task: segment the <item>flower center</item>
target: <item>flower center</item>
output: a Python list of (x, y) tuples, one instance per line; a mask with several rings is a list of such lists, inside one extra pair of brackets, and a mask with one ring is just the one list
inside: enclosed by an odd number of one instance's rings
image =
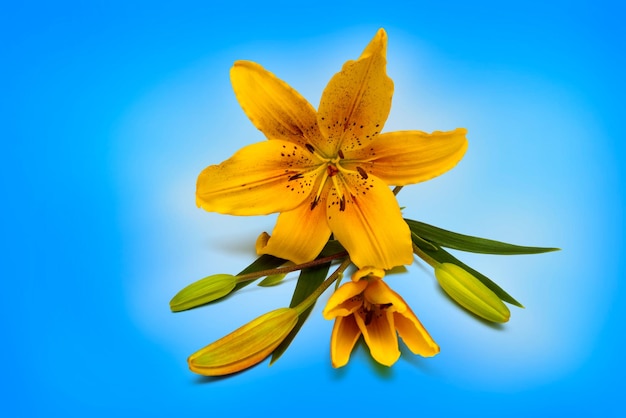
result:
[(319, 202), (321, 196), (329, 179), (330, 179), (339, 198), (339, 207), (340, 211), (345, 211), (346, 200), (344, 195), (345, 181), (341, 173), (358, 173), (363, 179), (367, 179), (368, 175), (365, 170), (360, 167), (356, 167), (356, 171), (349, 170), (341, 166), (341, 161), (345, 159), (344, 153), (340, 148), (336, 155), (331, 157), (325, 157), (312, 145), (307, 143), (305, 146), (320, 162), (319, 170), (324, 170), (321, 174), (322, 177), (315, 197), (311, 203), (311, 210), (315, 209)]
[(344, 154), (342, 150), (338, 151), (336, 156), (330, 157), (330, 158), (322, 156), (311, 144), (306, 144), (306, 148), (320, 161), (320, 168), (325, 167), (316, 195), (311, 204), (311, 210), (315, 209), (319, 202), (320, 198), (328, 180), (331, 180), (339, 196), (340, 207), (340, 211), (345, 210), (345, 199), (342, 188), (339, 183), (341, 179), (338, 180), (337, 175), (346, 170), (341, 167), (340, 162), (344, 158)]
[(368, 302), (363, 297), (363, 306), (361, 307), (360, 312), (363, 316), (365, 325), (368, 326), (374, 318), (378, 318), (384, 315), (386, 310), (392, 306), (392, 303), (380, 304), (372, 304)]

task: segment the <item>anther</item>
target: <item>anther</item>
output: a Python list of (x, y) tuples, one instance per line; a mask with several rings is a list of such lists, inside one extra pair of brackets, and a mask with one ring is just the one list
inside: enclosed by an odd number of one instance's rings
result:
[(296, 180), (302, 178), (303, 178), (303, 174), (301, 173), (299, 173), (294, 175), (290, 177), (289, 177), (288, 181)]
[(341, 196), (340, 201), (340, 211), (344, 211), (346, 206), (345, 196)]
[(360, 175), (363, 179), (367, 179), (368, 177), (368, 175), (366, 171), (362, 168), (357, 166), (356, 168)]
[(370, 324), (372, 320), (373, 315), (373, 311), (369, 310), (368, 309), (365, 313), (364, 323), (366, 326)]
[(338, 153), (339, 157), (342, 159), (346, 158), (344, 156), (344, 155), (343, 151), (340, 149), (339, 148)]
[(314, 153), (314, 148), (311, 144), (307, 143), (306, 142), (305, 146), (308, 151), (312, 153)]
[(310, 209), (312, 210), (318, 205), (319, 199), (317, 196), (311, 203)]

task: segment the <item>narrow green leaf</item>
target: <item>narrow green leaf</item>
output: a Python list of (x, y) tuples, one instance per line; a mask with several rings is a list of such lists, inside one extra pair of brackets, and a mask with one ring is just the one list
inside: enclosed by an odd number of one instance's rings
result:
[(430, 246), (432, 250), (437, 250), (437, 247), (429, 241), (426, 240), (421, 237), (411, 230), (411, 236), (413, 241), (418, 240), (423, 244), (426, 245)]
[(423, 239), (439, 244), (440, 246), (469, 252), (488, 254), (505, 255), (536, 254), (554, 251), (558, 251), (559, 248), (536, 247), (522, 246), (506, 243), (488, 239), (465, 235), (449, 231), (417, 221), (409, 219), (405, 219), (411, 231)]
[(503, 301), (524, 309), (524, 306), (493, 281), (486, 276), (466, 265), (444, 249), (439, 247), (434, 251), (430, 245), (426, 245), (419, 240), (413, 239), (414, 244), (418, 246), (423, 251), (437, 261), (441, 263), (453, 263), (464, 269), (473, 275), (498, 296)]
[(318, 258), (331, 256), (336, 254), (341, 253), (347, 252), (343, 246), (336, 240), (330, 239), (326, 244), (320, 253), (318, 257)]
[[(310, 268), (301, 270), (299, 278), (291, 300), (290, 307), (295, 307), (303, 301), (320, 286), (327, 276), (330, 268), (331, 263), (329, 262)], [(279, 359), (291, 343), (307, 319), (315, 304), (313, 304), (300, 315), (297, 323), (290, 333), (273, 352), (270, 365)]]
[(286, 276), (286, 275), (287, 274), (283, 273), (281, 274), (277, 274), (271, 275), (266, 277), (257, 284), (258, 286), (265, 287), (269, 287), (277, 285), (281, 283)]
[[(269, 255), (265, 254), (259, 257), (251, 264), (239, 273), (238, 275), (241, 275), (258, 272), (264, 270), (272, 269), (277, 268), (284, 264), (286, 260)], [(234, 292), (252, 283), (252, 281), (247, 281), (238, 283), (233, 290)]]

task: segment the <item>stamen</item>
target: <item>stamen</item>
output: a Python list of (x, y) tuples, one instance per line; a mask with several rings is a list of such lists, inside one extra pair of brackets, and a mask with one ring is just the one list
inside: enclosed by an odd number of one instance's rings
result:
[[(319, 187), (317, 193), (315, 197), (311, 203), (311, 210), (313, 210), (318, 204), (323, 189), (329, 176), (327, 170), (325, 170), (322, 175), (322, 178), (319, 184)], [(320, 169), (323, 170), (323, 166), (321, 166)]]
[(340, 201), (340, 211), (345, 211), (346, 204), (345, 197), (346, 196), (341, 196)]
[(342, 159), (346, 158), (344, 156), (344, 155), (343, 151), (340, 149), (339, 148), (338, 153), (339, 157)]
[(356, 168), (358, 172), (363, 179), (367, 179), (368, 177), (368, 175), (366, 171), (362, 168), (357, 166)]
[(371, 323), (373, 315), (373, 311), (369, 310), (366, 310), (365, 314), (364, 323), (367, 326)]
[(307, 143), (306, 142), (305, 146), (308, 151), (312, 153), (314, 153), (315, 149), (311, 144)]
[(294, 175), (290, 177), (289, 177), (288, 181), (296, 180), (302, 178), (303, 178), (303, 174), (301, 173), (299, 173)]
[(343, 188), (340, 187), (337, 176), (333, 176), (335, 177), (332, 177), (333, 185), (336, 192), (340, 199), (343, 199)]

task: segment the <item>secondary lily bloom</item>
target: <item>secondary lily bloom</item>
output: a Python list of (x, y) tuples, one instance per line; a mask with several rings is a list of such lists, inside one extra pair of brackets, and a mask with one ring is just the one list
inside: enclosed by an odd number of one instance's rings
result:
[(462, 157), (466, 149), (465, 129), (429, 134), (418, 131), (404, 131), (380, 134), (390, 111), (394, 84), (386, 74), (386, 32), (381, 28), (358, 59), (346, 62), (341, 71), (333, 76), (323, 93), (317, 113), (304, 97), (255, 62), (237, 61), (231, 71), (231, 80), (238, 101), (252, 122), (270, 140), (244, 147), (223, 163), (207, 167), (199, 176), (197, 183), (197, 205), (208, 211), (237, 215), (261, 215), (280, 212), (277, 223), (270, 238), (262, 241), (256, 251), (301, 263), (310, 261), (318, 255), (331, 234), (347, 249), (353, 262), (358, 266), (375, 265), (386, 269), (413, 262), (410, 230), (402, 218), (400, 208), (389, 186), (401, 186), (430, 179), (452, 168)]
[(392, 366), (400, 356), (396, 331), (410, 350), (414, 353), (426, 357), (435, 356), (440, 349), (402, 298), (381, 280), (384, 275), (384, 270), (368, 267), (359, 270), (352, 277), (352, 281), (344, 284), (332, 294), (323, 312), (325, 319), (335, 319), (331, 339), (331, 359), (333, 367), (341, 367), (347, 364), (352, 350), (358, 339), (362, 334), (373, 358), (383, 365)]

